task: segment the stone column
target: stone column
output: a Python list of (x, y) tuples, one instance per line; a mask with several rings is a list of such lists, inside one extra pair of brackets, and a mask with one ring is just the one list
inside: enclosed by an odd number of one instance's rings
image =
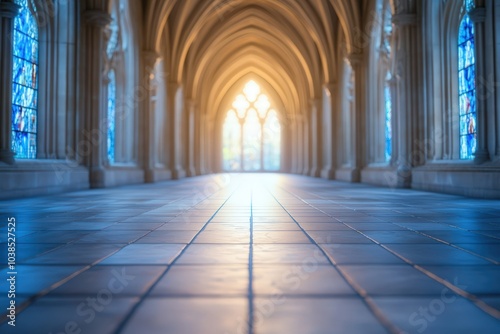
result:
[(302, 158), (301, 156), (302, 162), (302, 166), (303, 170), (300, 172), (304, 175), (308, 175), (310, 168), (310, 163), (311, 159), (310, 154), (311, 151), (310, 146), (311, 137), (309, 131), (310, 133), (310, 125), (311, 121), (310, 116), (306, 116), (306, 118), (302, 120), (301, 124), (302, 128)]
[(104, 164), (106, 153), (107, 138), (106, 109), (104, 109), (103, 95), (104, 56), (105, 44), (104, 29), (111, 21), (110, 14), (103, 8), (107, 8), (105, 1), (100, 8), (92, 8), (88, 9), (83, 13), (85, 25), (85, 38), (83, 42), (84, 56), (83, 76), (84, 94), (84, 110), (85, 124), (82, 138), (87, 144), (88, 152), (83, 152), (85, 157), (85, 164), (89, 167), (90, 173), (90, 183), (93, 188), (105, 186), (104, 173)]
[(354, 113), (352, 114), (351, 121), (353, 124), (354, 134), (352, 137), (352, 155), (351, 162), (352, 166), (351, 177), (351, 182), (360, 182), (361, 176), (361, 171), (365, 164), (366, 146), (366, 137), (365, 92), (365, 70), (362, 53), (351, 53), (348, 57), (354, 76)]
[(155, 182), (155, 157), (157, 144), (155, 140), (157, 136), (155, 122), (157, 83), (155, 75), (155, 70), (156, 66), (160, 60), (160, 56), (154, 51), (147, 50), (142, 52), (143, 66), (143, 70), (142, 77), (145, 95), (142, 104), (142, 116), (143, 128), (142, 126), (143, 140), (142, 151), (143, 167), (145, 171), (145, 182)]
[(1, 0), (0, 3), (0, 88), (0, 161), (10, 165), (15, 163), (14, 154), (12, 150), (12, 96), (13, 40), (13, 22), (16, 15), (18, 14), (20, 7), (12, 1)]
[(187, 99), (186, 102), (186, 109), (185, 107), (187, 122), (186, 126), (187, 128), (187, 138), (186, 149), (188, 150), (187, 155), (187, 176), (196, 176), (195, 161), (195, 152), (196, 144), (195, 127), (196, 105), (195, 101), (191, 99)]
[(319, 177), (321, 172), (322, 140), (322, 129), (320, 125), (321, 109), (321, 99), (315, 98), (310, 100), (310, 151), (310, 166), (309, 175), (315, 177)]
[(182, 139), (182, 118), (183, 103), (182, 98), (178, 94), (181, 88), (180, 84), (171, 80), (167, 85), (167, 100), (168, 112), (167, 110), (169, 125), (169, 132), (168, 141), (170, 144), (170, 167), (173, 179), (177, 179), (185, 177), (185, 172), (182, 167), (182, 158), (181, 151), (183, 142)]
[(323, 166), (321, 173), (321, 178), (332, 179), (335, 177), (335, 171), (337, 163), (336, 154), (337, 149), (336, 144), (335, 137), (336, 124), (338, 124), (338, 116), (334, 111), (339, 109), (337, 105), (338, 98), (334, 95), (337, 94), (337, 88), (335, 83), (328, 83), (323, 86), (324, 94), (323, 98), (324, 98), (322, 111), (323, 115), (322, 119), (323, 127), (323, 134), (322, 138), (323, 144), (322, 156)]
[[(495, 70), (492, 80), (493, 82), (493, 92), (494, 100), (493, 109), (495, 113), (495, 121), (493, 126), (494, 130), (493, 130), (496, 135), (495, 140), (495, 160), (498, 164), (500, 161), (500, 83), (500, 66), (494, 66)], [(495, 32), (500, 31), (500, 1), (493, 1), (491, 5), (492, 7), (492, 13), (491, 17), (492, 25), (492, 31)], [(500, 42), (500, 34), (494, 33), (493, 44), (492, 48), (494, 48), (495, 52), (492, 61), (493, 63), (500, 64)]]
[(484, 6), (484, 1), (476, 1), (476, 7), (469, 12), (469, 15), (474, 24), (475, 34), (475, 48), (476, 70), (476, 88), (477, 128), (477, 145), (475, 155), (474, 162), (479, 164), (489, 160), (488, 141), (488, 129), (487, 124), (488, 110), (488, 100), (494, 96), (488, 90), (487, 79), (491, 70), (486, 66), (487, 62), (486, 51), (486, 32), (485, 28), (486, 14), (486, 10)]
[(195, 132), (196, 144), (195, 148), (196, 152), (195, 156), (196, 162), (195, 166), (197, 175), (202, 175), (206, 174), (206, 169), (205, 152), (207, 148), (206, 145), (205, 133), (206, 127), (206, 121), (205, 123), (206, 116), (201, 110), (200, 108), (196, 108), (195, 127), (196, 131)]
[(394, 186), (401, 187), (411, 187), (412, 168), (425, 163), (425, 145), (422, 144), (424, 129), (422, 110), (423, 108), (421, 70), (422, 61), (421, 50), (421, 36), (414, 2), (409, 1), (401, 4), (399, 11), (393, 16), (394, 32), (396, 41), (395, 60), (396, 72), (396, 92), (397, 102), (394, 106), (393, 111), (397, 121), (396, 131), (393, 132), (393, 142), (398, 143), (397, 150), (392, 151), (398, 156), (393, 158), (397, 165), (397, 179)]

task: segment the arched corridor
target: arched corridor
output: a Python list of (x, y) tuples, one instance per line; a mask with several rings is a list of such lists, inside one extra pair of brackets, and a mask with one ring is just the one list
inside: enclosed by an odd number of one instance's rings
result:
[(0, 272), (1, 333), (249, 333), (500, 333), (500, 211), (500, 0), (0, 0)]

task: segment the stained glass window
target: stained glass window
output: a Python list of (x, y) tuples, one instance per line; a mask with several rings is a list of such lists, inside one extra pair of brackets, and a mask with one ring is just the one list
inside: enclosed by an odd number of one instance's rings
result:
[(107, 55), (105, 66), (108, 73), (107, 100), (107, 152), (108, 162), (111, 164), (115, 162), (116, 154), (115, 146), (116, 140), (116, 115), (117, 93), (116, 89), (117, 87), (116, 82), (115, 53), (121, 49), (120, 40), (119, 11), (118, 7), (119, 3), (115, 1), (111, 14), (111, 21), (106, 30), (107, 36), (106, 56)]
[(108, 88), (108, 93), (107, 122), (108, 120), (107, 136), (108, 146), (107, 144), (108, 152), (108, 159), (110, 163), (114, 162), (115, 158), (115, 129), (116, 107), (116, 81), (115, 74), (114, 70), (111, 70), (108, 75), (109, 79)]
[[(460, 24), (458, 39), (458, 73), (459, 95), (459, 111), (460, 155), (460, 159), (472, 159), (476, 150), (477, 140), (477, 131), (476, 127), (477, 121), (476, 98), (475, 73), (475, 55), (474, 32), (474, 26), (467, 12), (463, 18)], [(465, 4), (468, 11), (472, 7), (472, 2), (467, 0)]]
[(234, 110), (230, 110), (227, 114), (224, 124), (223, 131), (223, 141), (225, 144), (223, 150), (224, 170), (233, 171), (237, 170), (241, 170), (241, 129), (240, 122)]
[(392, 118), (392, 105), (391, 94), (389, 84), (386, 83), (384, 91), (385, 99), (385, 141), (386, 139), (385, 148), (385, 156), (387, 162), (391, 159), (392, 151), (392, 124), (391, 126)]
[(11, 147), (17, 158), (32, 159), (36, 158), (37, 148), (37, 126), (38, 70), (38, 28), (36, 20), (32, 12), (35, 8), (29, 5), (28, 0), (17, 0), (16, 3), (21, 6), (18, 16), (14, 19), (13, 50), (13, 76), (12, 99), (12, 143)]
[(386, 74), (383, 94), (384, 98), (385, 130), (385, 160), (390, 161), (392, 154), (392, 99), (389, 81), (391, 78), (390, 66), (391, 52), (392, 26), (392, 15), (391, 8), (388, 1), (385, 1), (384, 6), (384, 23), (382, 29), (382, 44), (381, 49), (385, 54), (387, 62), (386, 67), (387, 72)]
[(270, 110), (268, 115), (264, 124), (264, 144), (263, 148), (264, 152), (264, 169), (271, 171), (276, 171), (280, 169), (280, 159), (281, 137), (281, 127), (277, 113), (275, 110)]
[(260, 87), (256, 82), (252, 80), (245, 87), (242, 93), (237, 96), (232, 105), (233, 109), (229, 110), (226, 116), (223, 127), (223, 168), (227, 171), (257, 171), (261, 170), (276, 171), (280, 170), (281, 132), (281, 128), (277, 112), (271, 108), (271, 103), (267, 96), (263, 94)]

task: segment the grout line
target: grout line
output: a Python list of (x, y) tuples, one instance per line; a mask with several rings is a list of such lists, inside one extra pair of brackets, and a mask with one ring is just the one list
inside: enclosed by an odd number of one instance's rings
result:
[[(352, 279), (343, 269), (338, 266), (333, 258), (327, 253), (323, 247), (314, 240), (311, 236), (293, 216), (289, 212), (274, 195), (269, 189), (267, 189), (271, 195), (276, 201), (289, 215), (299, 227), (302, 231), (321, 252), (327, 259), (334, 268), (338, 271), (340, 275), (358, 295), (362, 300), (375, 317), (387, 331), (391, 333), (396, 334), (402, 333), (402, 331), (389, 320), (377, 306), (365, 290)], [(308, 205), (310, 204), (306, 202), (300, 198), (296, 196), (297, 198), (301, 200)], [(293, 194), (287, 191), (288, 193)]]
[[(220, 206), (191, 240), (179, 253), (171, 262), (163, 272), (141, 297), (140, 296), (139, 300), (124, 317), (123, 319), (114, 331), (115, 334), (121, 333), (129, 322), (133, 315), (135, 313), (157, 285), (168, 273), (175, 264), (179, 259), (194, 242), (197, 237), (203, 232), (208, 225), (215, 217), (219, 211), (220, 211), (233, 195), (240, 186), (239, 184), (224, 201)], [(225, 189), (224, 188), (217, 191), (213, 194), (206, 198), (202, 201), (200, 203)]]
[[(480, 309), (489, 315), (497, 319), (500, 319), (500, 311), (484, 302), (475, 295), (463, 290), (442, 278), (418, 265), (414, 263), (410, 260), (383, 244), (365, 234), (361, 231), (354, 228), (342, 222), (346, 226), (360, 234), (391, 253), (430, 278), (447, 287), (453, 291), (458, 295), (468, 300)], [(489, 261), (496, 265), (496, 262), (470, 251), (463, 249), (460, 247), (431, 236), (395, 223), (395, 225), (405, 228), (410, 231), (415, 232), (428, 237), (444, 244), (466, 252)], [(333, 216), (309, 203), (303, 199), (288, 191), (284, 190), (291, 194), (313, 208), (333, 218)], [(321, 197), (319, 197), (326, 200), (328, 199)]]
[(254, 334), (254, 304), (253, 281), (253, 224), (253, 190), (251, 190), (250, 201), (250, 229), (249, 260), (249, 264), (248, 268), (249, 272), (249, 283), (248, 290), (249, 306), (248, 325), (249, 323), (248, 330), (248, 334)]
[[(84, 265), (84, 267), (61, 279), (45, 289), (40, 291), (32, 296), (19, 306), (16, 309), (17, 314), (20, 314), (38, 299), (48, 294), (60, 286), (97, 265), (99, 263), (115, 254), (124, 248), (135, 242), (146, 235), (152, 232), (152, 230), (147, 233), (129, 242), (115, 251), (95, 261), (88, 265)], [(24, 261), (35, 259), (40, 256), (50, 253), (68, 245), (75, 244), (86, 236), (93, 233), (106, 230), (106, 228), (99, 230), (95, 230), (79, 238), (70, 241), (56, 248), (30, 258), (23, 260)], [(222, 190), (222, 188), (214, 193), (204, 198), (190, 208), (179, 213), (175, 218), (181, 215)], [(179, 198), (169, 203), (170, 204), (180, 201), (191, 196), (191, 194)], [(52, 264), (56, 266), (79, 266), (82, 264)], [(0, 320), (0, 325), (8, 320), (5, 313), (1, 315), (3, 320)], [(18, 265), (33, 265), (31, 264), (21, 263)], [(109, 226), (120, 223), (118, 221)], [(167, 223), (164, 223), (154, 230), (155, 230)], [(119, 243), (109, 243), (112, 244), (121, 244)], [(36, 266), (40, 264), (32, 264)], [(42, 264), (40, 265), (44, 266), (47, 264)]]

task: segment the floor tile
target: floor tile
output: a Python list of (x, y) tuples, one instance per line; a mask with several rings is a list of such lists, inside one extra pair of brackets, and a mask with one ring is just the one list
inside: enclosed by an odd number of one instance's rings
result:
[(133, 334), (142, 333), (147, 325), (147, 332), (150, 334), (159, 334), (168, 333), (185, 334), (200, 333), (209, 334), (232, 333), (247, 333), (248, 323), (248, 304), (247, 300), (240, 298), (219, 298), (215, 299), (199, 298), (162, 298), (152, 297), (144, 301), (137, 311), (132, 317), (122, 334)]
[(387, 333), (381, 325), (360, 299), (354, 298), (316, 299), (299, 299), (271, 297), (269, 298), (256, 298), (255, 302), (256, 308), (255, 334), (301, 333), (329, 333), (333, 334), (337, 333), (341, 334), (350, 333)]
[(142, 296), (152, 285), (167, 268), (167, 266), (162, 266), (158, 265), (154, 266), (111, 266), (99, 265), (91, 268), (78, 275), (55, 289), (51, 293), (51, 295), (96, 295), (102, 289), (107, 289), (120, 296)]
[(277, 245), (271, 244), (258, 244), (254, 246), (253, 255), (253, 262), (256, 264), (280, 264), (284, 263), (293, 264), (299, 264), (313, 262), (320, 264), (329, 264), (328, 260), (316, 245), (308, 244), (281, 244)]
[(178, 256), (185, 246), (184, 244), (132, 244), (123, 248), (119, 251), (106, 259), (99, 263), (104, 265), (108, 264), (133, 265), (152, 265), (156, 264), (163, 265), (168, 265)]
[(152, 291), (153, 296), (217, 296), (237, 295), (245, 297), (248, 293), (248, 267), (240, 265), (174, 265), (168, 272), (158, 283)]
[(420, 297), (375, 297), (374, 301), (390, 321), (394, 322), (399, 328), (408, 333), (479, 333), (492, 334), (500, 332), (500, 322), (482, 311), (470, 302), (460, 297), (449, 294), (443, 298), (442, 296)]
[(248, 264), (249, 258), (249, 245), (221, 244), (193, 244), (186, 249), (179, 259), (177, 263), (182, 264)]
[(298, 265), (255, 265), (253, 272), (253, 280), (254, 290), (257, 295), (273, 295), (277, 294), (288, 295), (314, 295), (318, 296), (331, 295), (353, 295), (354, 291), (332, 265), (319, 265), (312, 262)]
[(374, 264), (400, 264), (404, 263), (403, 261), (380, 246), (375, 244), (324, 244), (322, 246), (327, 254), (332, 257), (332, 258), (336, 264), (367, 264), (365, 265)]

